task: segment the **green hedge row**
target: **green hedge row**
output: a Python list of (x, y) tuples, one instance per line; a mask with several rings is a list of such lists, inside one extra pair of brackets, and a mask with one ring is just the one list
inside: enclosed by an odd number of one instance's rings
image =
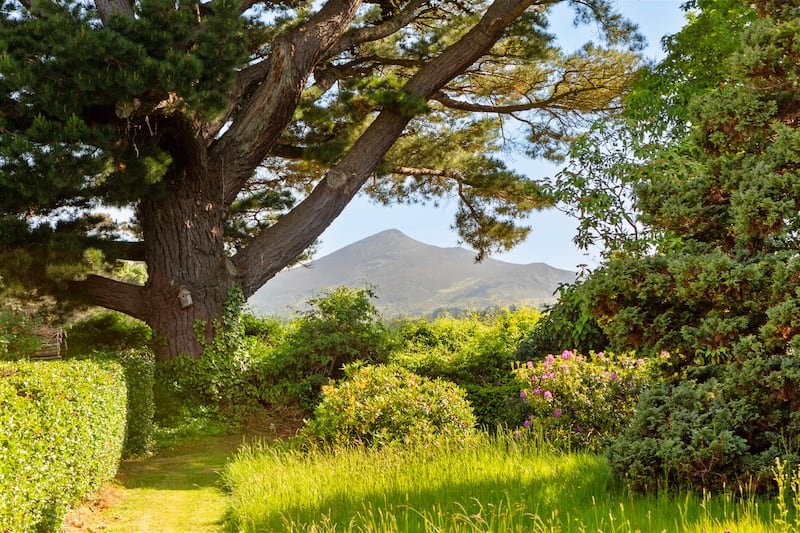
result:
[(95, 351), (80, 357), (103, 364), (107, 362), (118, 363), (122, 365), (124, 378), (127, 388), (127, 411), (126, 430), (123, 451), (123, 458), (151, 455), (155, 446), (155, 425), (154, 421), (155, 409), (154, 394), (155, 372), (155, 356), (149, 348), (134, 348), (125, 350), (105, 352)]
[(98, 489), (101, 483), (115, 475), (120, 459), (125, 436), (126, 402), (127, 393), (122, 369), (119, 364), (81, 361), (35, 362), (0, 362), (0, 532), (57, 531), (69, 507)]

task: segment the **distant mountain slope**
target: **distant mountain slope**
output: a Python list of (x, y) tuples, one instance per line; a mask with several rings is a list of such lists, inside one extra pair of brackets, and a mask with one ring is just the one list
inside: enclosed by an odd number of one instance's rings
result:
[(324, 289), (345, 285), (359, 288), (374, 287), (378, 298), (374, 303), (385, 319), (398, 316), (422, 316), (443, 308), (478, 309), (494, 306), (528, 305), (537, 306), (554, 301), (553, 294), (560, 283), (574, 281), (576, 273), (551, 267), (543, 263), (521, 265), (488, 259), (479, 264), (474, 263), (474, 252), (459, 247), (443, 248), (425, 244), (408, 237), (398, 230), (387, 230), (347, 246), (312, 263), (310, 267), (297, 267), (280, 273), (257, 292), (248, 303), (260, 314), (288, 315)]

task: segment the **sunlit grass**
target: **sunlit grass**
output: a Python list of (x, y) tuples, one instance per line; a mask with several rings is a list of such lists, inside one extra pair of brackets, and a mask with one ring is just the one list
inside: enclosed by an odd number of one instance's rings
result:
[(756, 532), (789, 531), (775, 526), (776, 507), (772, 501), (756, 498), (744, 492), (715, 496), (689, 494), (632, 495), (613, 481), (603, 458), (591, 454), (555, 452), (539, 443), (504, 437), (483, 437), (469, 448), (410, 450), (369, 450), (361, 448), (304, 451), (284, 445), (256, 445), (245, 448), (227, 468), (223, 478), (230, 491), (229, 529), (236, 531), (357, 532), (657, 532)]

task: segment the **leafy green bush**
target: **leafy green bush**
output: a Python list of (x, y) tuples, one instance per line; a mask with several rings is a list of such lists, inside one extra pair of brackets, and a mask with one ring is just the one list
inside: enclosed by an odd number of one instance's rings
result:
[(211, 412), (236, 422), (256, 408), (259, 395), (257, 371), (249, 349), (251, 342), (245, 338), (242, 316), (244, 297), (239, 289), (232, 289), (225, 304), (222, 323), (214, 323), (215, 336), (211, 342), (205, 342), (203, 332), (205, 324), (198, 322), (194, 327), (203, 349), (200, 359), (183, 356), (157, 363), (156, 393), (157, 414), (161, 422), (172, 423), (183, 416), (193, 416), (201, 412)]
[(66, 331), (68, 340), (66, 355), (70, 357), (80, 357), (95, 351), (108, 352), (147, 347), (152, 341), (152, 330), (145, 324), (120, 313), (109, 311), (76, 322), (68, 327)]
[(127, 390), (126, 403), (126, 429), (123, 450), (123, 457), (129, 457), (139, 455), (148, 455), (153, 452), (155, 429), (154, 417), (155, 411), (154, 394), (155, 372), (155, 355), (148, 349), (142, 348), (112, 352), (94, 352), (84, 357), (97, 361), (110, 361), (118, 363), (122, 366)]
[(346, 379), (336, 386), (323, 386), (322, 400), (314, 412), (314, 417), (303, 430), (303, 434), (311, 439), (334, 444), (361, 444), (379, 446), (398, 443), (413, 444), (435, 443), (441, 439), (464, 441), (474, 432), (475, 417), (463, 391), (454, 384), (438, 379), (433, 380), (419, 376), (401, 367), (378, 365), (374, 366), (350, 366), (345, 369)]
[(455, 383), (465, 390), (480, 425), (494, 429), (499, 425), (516, 426), (522, 422), (522, 414), (517, 401), (519, 388), (511, 372), (518, 344), (530, 334), (540, 319), (540, 313), (532, 309), (523, 308), (511, 311), (504, 310), (485, 315), (474, 314), (463, 317), (440, 317), (433, 320), (423, 319), (403, 322), (395, 330), (398, 348), (390, 357), (390, 361), (423, 376), (444, 379)]
[(309, 300), (312, 309), (302, 314), (287, 327), (284, 342), (260, 360), (261, 376), (263, 381), (262, 398), (268, 403), (298, 402), (303, 408), (312, 409), (318, 401), (321, 388), (331, 380), (342, 377), (344, 365), (357, 361), (369, 363), (380, 363), (385, 361), (391, 348), (391, 336), (380, 322), (377, 311), (369, 300), (375, 296), (371, 290), (341, 287), (324, 293), (320, 297)]
[(547, 438), (552, 442), (563, 446), (596, 449), (606, 440), (617, 435), (630, 421), (640, 394), (650, 381), (653, 362), (626, 355), (619, 355), (590, 352), (587, 357), (568, 351), (563, 351), (558, 357), (550, 354), (537, 363), (530, 361), (513, 371), (522, 386), (519, 396), (528, 409), (529, 415), (523, 426), (543, 429)]
[(101, 364), (89, 361), (21, 362), (0, 362), (0, 531), (26, 532), (31, 531), (58, 531), (62, 520), (69, 507), (98, 489), (101, 483), (115, 475), (121, 455), (125, 431), (125, 406), (126, 390), (121, 367), (112, 363)]
[(20, 311), (12, 309), (4, 309), (0, 311), (0, 360), (14, 360), (27, 358), (38, 352), (41, 346), (41, 340), (33, 334), (33, 324), (27, 316)]
[(725, 486), (746, 486), (755, 490), (763, 490), (771, 486), (775, 458), (782, 457), (788, 464), (798, 464), (800, 458), (800, 361), (794, 356), (754, 357), (739, 364), (718, 365), (694, 370), (676, 383), (660, 382), (644, 392), (631, 424), (608, 450), (610, 464), (617, 476), (624, 477), (633, 489), (652, 489), (664, 484), (716, 489)]

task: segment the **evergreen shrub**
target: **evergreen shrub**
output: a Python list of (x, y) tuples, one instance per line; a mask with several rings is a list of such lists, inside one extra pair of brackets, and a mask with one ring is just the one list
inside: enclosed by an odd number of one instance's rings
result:
[(125, 433), (126, 391), (122, 368), (118, 364), (87, 361), (34, 362), (20, 361), (16, 362), (0, 362), (0, 530), (21, 533), (36, 531), (58, 531), (64, 516), (70, 507), (99, 488), (101, 483), (115, 476), (121, 455)]
[(322, 400), (315, 410), (313, 418), (302, 431), (310, 440), (331, 444), (361, 444), (371, 446), (381, 446), (397, 444), (423, 445), (446, 441), (464, 442), (473, 434), (476, 420), (463, 390), (453, 384), (440, 379), (427, 379), (395, 365), (358, 366), (345, 367), (346, 378), (336, 386), (323, 386)]
[(537, 362), (530, 361), (517, 367), (514, 372), (522, 387), (519, 393), (520, 401), (525, 405), (528, 415), (524, 423), (524, 428), (541, 429), (550, 442), (564, 447), (597, 450), (610, 439), (615, 437), (631, 422), (640, 393), (648, 386), (652, 378), (655, 361), (636, 358), (634, 354), (590, 353), (584, 356), (567, 350), (558, 355), (548, 354), (544, 359)]
[(93, 352), (89, 357), (96, 361), (111, 361), (119, 363), (122, 367), (127, 390), (126, 403), (126, 429), (123, 450), (123, 457), (150, 455), (153, 451), (155, 443), (155, 424), (154, 420), (155, 410), (154, 394), (155, 380), (155, 356), (148, 348), (134, 348), (115, 352)]
[(800, 459), (800, 363), (796, 356), (754, 356), (740, 363), (715, 365), (692, 371), (674, 382), (660, 382), (645, 391), (629, 428), (624, 431), (608, 450), (609, 462), (615, 473), (627, 481), (634, 490), (649, 490), (664, 485), (711, 489), (738, 487), (762, 491), (773, 486), (773, 467), (777, 457), (789, 465), (797, 465)]

